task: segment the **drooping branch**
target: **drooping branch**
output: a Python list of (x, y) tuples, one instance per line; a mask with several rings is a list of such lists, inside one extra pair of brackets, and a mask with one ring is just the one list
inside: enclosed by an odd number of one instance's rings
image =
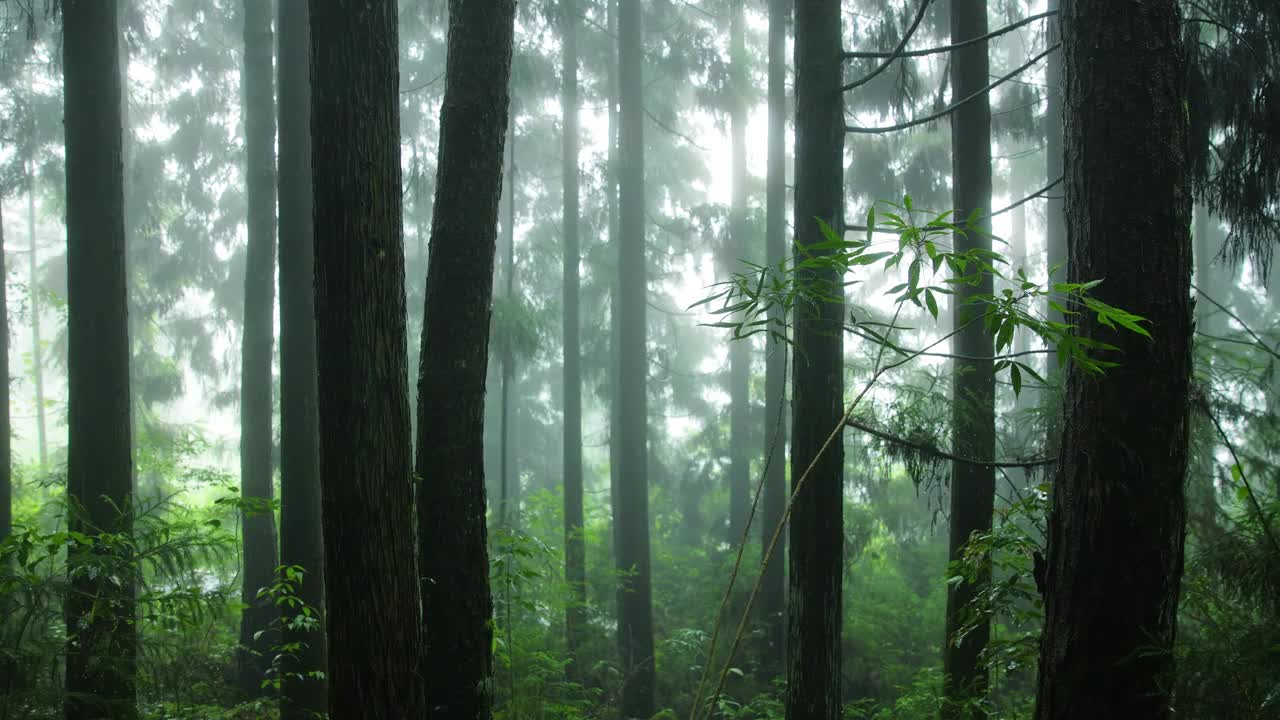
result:
[[(865, 84), (884, 72), (898, 57), (903, 57), (902, 53), (906, 45), (919, 27), (927, 10), (934, 0), (923, 0), (914, 20), (893, 52), (885, 56), (887, 58), (871, 72), (861, 78), (846, 85), (841, 88), (842, 92), (847, 92)], [(845, 53), (845, 58), (850, 57), (850, 53)]]
[(1022, 20), (990, 32), (985, 35), (949, 45), (908, 51), (900, 49), (892, 52), (870, 52), (848, 51), (844, 53), (844, 59), (870, 59), (885, 58), (891, 61), (900, 58), (906, 58), (919, 57), (950, 52), (968, 47), (972, 45), (988, 41), (1040, 20), (1057, 16), (1059, 11), (1053, 10), (1028, 17)]
[(1044, 196), (1049, 191), (1063, 182), (1064, 176), (1059, 177), (1033, 193), (1005, 207), (991, 213), (988, 217), (994, 217), (1010, 211), (1034, 199)]
[(1271, 527), (1268, 516), (1262, 507), (1233, 445), (1217, 417), (1213, 412), (1204, 394), (1198, 392), (1194, 394), (1193, 402), (1208, 418), (1214, 426), (1222, 442), (1227, 449), (1239, 474), (1241, 481), (1244, 485), (1263, 532), (1276, 552), (1280, 554), (1280, 544)]
[(1197, 299), (1204, 299), (1229, 316), (1232, 320), (1236, 321), (1251, 338), (1255, 341), (1256, 345), (1276, 359), (1280, 359), (1280, 352), (1270, 346), (1247, 325), (1240, 317), (1225, 306), (1208, 295), (1200, 288), (1194, 284), (1190, 285), (1197, 294)]
[(1017, 68), (963, 99), (933, 114), (891, 126), (875, 127), (871, 128), (847, 125), (845, 129), (847, 133), (862, 134), (883, 134), (902, 130), (929, 123), (947, 116), (954, 112), (960, 107), (980, 97), (984, 96), (996, 87), (1006, 82), (1034, 65), (1062, 46), (1058, 43), (1053, 45), (1030, 60)]
[(899, 446), (913, 450), (921, 454), (937, 458), (981, 467), (1026, 469), (1054, 464), (1055, 460), (1049, 459), (1040, 459), (1021, 462), (1009, 461), (979, 460), (960, 456), (920, 443), (905, 439), (861, 422), (853, 418), (847, 418), (845, 425)]

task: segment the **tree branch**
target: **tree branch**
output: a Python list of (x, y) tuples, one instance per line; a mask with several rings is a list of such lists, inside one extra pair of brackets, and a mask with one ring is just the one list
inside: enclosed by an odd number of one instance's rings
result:
[(1026, 63), (963, 99), (937, 112), (924, 117), (915, 119), (896, 125), (870, 128), (846, 125), (846, 133), (865, 134), (882, 134), (906, 129), (931, 122), (949, 115), (962, 106), (988, 93), (993, 89), (1034, 65), (1051, 53), (1059, 49), (1062, 46), (1058, 43), (1050, 47)]
[(975, 466), (993, 468), (1014, 468), (1025, 469), (1053, 464), (1054, 460), (1044, 459), (1022, 462), (994, 461), (977, 460), (963, 457), (926, 445), (899, 437), (873, 427), (850, 417), (845, 423), (846, 426), (856, 429), (896, 445), (914, 450), (924, 455)]
[[(919, 10), (912, 24), (908, 29), (894, 51), (886, 56), (886, 60), (865, 76), (842, 87), (841, 92), (847, 92), (866, 84), (886, 70), (898, 57), (902, 57), (901, 53), (922, 22), (926, 12), (933, 0), (923, 0)], [(850, 57), (850, 53), (844, 53), (844, 57)]]
[(1042, 19), (1057, 16), (1060, 11), (1054, 10), (1034, 15), (991, 32), (985, 35), (954, 44), (925, 49), (906, 51), (898, 50), (891, 52), (862, 52), (848, 51), (843, 54), (845, 59), (863, 59), (886, 58), (890, 60), (902, 58), (920, 57), (954, 51), (979, 43), (985, 42)]

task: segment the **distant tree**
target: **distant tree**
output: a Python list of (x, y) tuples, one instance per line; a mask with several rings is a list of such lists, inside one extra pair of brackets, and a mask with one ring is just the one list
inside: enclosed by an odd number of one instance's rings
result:
[(646, 301), (647, 297), (644, 142), (644, 116), (642, 74), (644, 32), (641, 2), (620, 2), (618, 15), (619, 79), (619, 129), (618, 298), (616, 308), (618, 367), (614, 392), (618, 473), (614, 510), (616, 567), (620, 574), (617, 595), (618, 619), (617, 633), (623, 684), (619, 708), (622, 718), (649, 718), (654, 712), (655, 674), (648, 497), (647, 355)]
[[(766, 260), (769, 267), (779, 267), (786, 257), (786, 87), (787, 67), (786, 48), (787, 26), (792, 7), (792, 0), (770, 0), (768, 7), (768, 136), (766, 192)], [(766, 551), (774, 530), (782, 520), (787, 500), (785, 464), (787, 442), (785, 403), (787, 348), (786, 343), (768, 342), (766, 359), (764, 446), (766, 468), (762, 493), (761, 524), (762, 553)], [(785, 533), (767, 569), (759, 601), (760, 613), (765, 628), (760, 663), (765, 676), (771, 678), (783, 672), (785, 639), (786, 572), (782, 560), (785, 544)], [(775, 325), (783, 322), (780, 307), (770, 317)]]
[[(843, 548), (843, 448), (839, 438), (824, 449), (824, 442), (840, 424), (843, 413), (843, 302), (800, 303), (795, 307), (792, 394), (791, 476), (793, 489), (805, 478), (794, 499), (790, 525), (789, 623), (786, 710), (788, 720), (836, 720), (842, 716), (841, 667)], [(843, 104), (841, 98), (841, 10), (839, 0), (796, 0), (794, 52), (795, 84), (795, 244), (800, 248), (824, 241), (819, 219), (839, 231), (843, 224)], [(839, 296), (842, 291), (841, 279), (829, 265), (823, 269), (803, 268), (796, 270), (796, 283), (822, 286)]]
[(3, 226), (0, 222), (0, 543), (9, 536), (12, 530), (12, 470), (11, 437), (9, 364), (9, 327), (7, 297), (7, 268), (5, 263)]
[(273, 399), (272, 376), (274, 331), (276, 178), (275, 173), (275, 120), (272, 70), (273, 66), (272, 2), (262, 0), (244, 0), (244, 56), (242, 73), (246, 169), (245, 177), (248, 208), (240, 398), (240, 457), (243, 541), (242, 598), (238, 668), (240, 692), (251, 697), (263, 694), (262, 682), (270, 665), (272, 647), (278, 637), (272, 622), (278, 612), (269, 598), (258, 598), (258, 591), (273, 583), (277, 561), (274, 511), (270, 505), (273, 495)]
[(327, 682), (311, 672), (327, 672), (327, 645), (323, 622), (324, 600), (324, 574), (316, 378), (317, 366), (313, 285), (314, 271), (308, 11), (306, 3), (287, 0), (278, 3), (277, 48), (279, 140), (280, 430), (280, 564), (287, 568), (302, 567), (303, 582), (293, 590), (300, 600), (319, 614), (317, 627), (310, 628), (299, 622), (299, 608), (285, 606), (280, 617), (282, 644), (299, 648), (282, 657), (281, 717), (285, 720), (310, 720), (327, 709)]
[[(731, 0), (729, 30), (730, 78), (731, 188), (731, 203), (729, 221), (729, 240), (723, 263), (732, 271), (738, 271), (740, 262), (751, 255), (751, 225), (748, 218), (746, 153), (747, 95), (749, 88), (749, 72), (745, 36), (745, 9), (743, 0)], [(728, 482), (730, 494), (729, 523), (729, 544), (735, 546), (742, 541), (750, 508), (750, 457), (747, 444), (748, 426), (751, 414), (750, 397), (751, 346), (749, 340), (729, 344), (730, 436)]]
[(514, 34), (515, 0), (451, 0), (445, 94), (441, 108), (440, 152), (432, 224), (418, 385), (417, 447), (419, 550), (426, 642), (424, 676), (428, 689), (428, 718), (489, 719), (492, 712), (492, 603), (489, 583), (483, 443), (485, 387), (504, 142), (509, 119), (509, 85)]
[(566, 610), (566, 643), (570, 657), (570, 675), (581, 677), (578, 652), (583, 641), (587, 623), (586, 605), (587, 601), (584, 525), (584, 494), (582, 444), (582, 387), (579, 295), (580, 291), (579, 185), (578, 64), (578, 9), (575, 0), (561, 0), (559, 20), (562, 40), (561, 105), (563, 116), (563, 281), (563, 355), (564, 423), (563, 431), (565, 578), (570, 587), (570, 597)]
[[(1049, 55), (1046, 60), (1046, 109), (1044, 126), (1046, 145), (1045, 149), (1046, 173), (1047, 180), (1051, 182), (1064, 176), (1063, 92), (1062, 73), (1063, 54), (1060, 50)], [(1059, 267), (1058, 279), (1065, 277), (1067, 270), (1067, 250), (1065, 204), (1061, 184), (1055, 192), (1050, 192), (1046, 202), (1045, 228), (1047, 253), (1046, 260), (1049, 268)], [(1047, 43), (1052, 44), (1060, 41), (1061, 16), (1054, 16), (1046, 21)], [(1048, 439), (1048, 448), (1056, 448), (1058, 443), (1057, 423), (1053, 421)], [(1062, 316), (1051, 308), (1047, 308), (1048, 317), (1059, 322), (1065, 321)], [(1060, 10), (1061, 0), (1048, 0), (1049, 11)], [(1050, 368), (1057, 370), (1057, 355), (1049, 355)]]
[(330, 0), (310, 3), (311, 93), (316, 344), (325, 580), (329, 650), (338, 661), (329, 667), (329, 711), (331, 719), (425, 717), (418, 580), (414, 548), (410, 413), (408, 403), (399, 117), (398, 16), (396, 0)]
[(68, 450), (67, 471), (68, 529), (85, 535), (88, 541), (69, 546), (67, 561), (69, 588), (64, 607), (67, 635), (64, 712), (67, 720), (131, 719), (137, 716), (136, 687), (135, 573), (130, 543), (133, 528), (131, 502), (133, 471), (130, 419), (129, 346), (123, 205), (121, 83), (118, 60), (117, 7), (115, 0), (63, 0), (62, 8), (66, 179), (68, 362)]
[(1067, 379), (1064, 428), (1049, 517), (1047, 566), (1043, 575), (1046, 615), (1041, 644), (1036, 717), (1040, 720), (1091, 718), (1161, 719), (1173, 717), (1172, 652), (1183, 563), (1192, 327), (1189, 283), (1191, 264), (1186, 58), (1176, 0), (1162, 0), (1138, 4), (1094, 0), (1075, 0), (1063, 4), (1067, 222), (1071, 280), (1105, 279), (1094, 291), (1096, 299), (1148, 318), (1152, 340), (1130, 332), (1110, 333), (1088, 314), (1079, 317), (1082, 333), (1118, 346), (1108, 359), (1121, 364), (1094, 378), (1073, 365)]
[[(965, 303), (974, 295), (990, 295), (993, 290), (993, 275), (983, 272), (975, 284), (958, 284), (952, 297), (953, 347), (959, 358), (953, 360), (952, 453), (965, 458), (995, 458), (995, 393), (992, 335), (979, 319), (983, 306)], [(990, 217), (992, 189), (990, 96), (986, 93), (959, 107), (951, 118), (953, 171), (952, 188), (956, 217), (962, 220), (979, 213), (972, 230), (954, 236), (954, 251), (992, 250)], [(949, 585), (943, 652), (944, 693), (943, 718), (967, 718), (966, 702), (986, 696), (987, 675), (980, 657), (990, 636), (990, 622), (980, 622), (960, 638), (970, 602), (985, 590), (990, 578), (981, 576), (974, 581)], [(963, 559), (964, 547), (974, 533), (987, 533), (992, 527), (995, 471), (993, 467), (953, 461), (951, 467), (948, 559), (953, 562)], [(950, 62), (953, 97), (967, 98), (988, 85), (990, 66), (986, 41), (952, 51)], [(954, 45), (988, 34), (987, 0), (955, 0), (950, 7), (951, 40)]]

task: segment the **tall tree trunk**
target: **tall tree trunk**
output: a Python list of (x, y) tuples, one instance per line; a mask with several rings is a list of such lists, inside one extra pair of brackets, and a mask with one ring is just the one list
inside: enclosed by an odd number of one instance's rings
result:
[(38, 246), (36, 226), (35, 195), (35, 168), (34, 159), (30, 159), (27, 177), (28, 266), (28, 297), (31, 327), (32, 357), (32, 369), (34, 393), (38, 459), (42, 469), (47, 467), (47, 442), (44, 395), (43, 364), (43, 351), (40, 327), (41, 302), (39, 289), (41, 285), (38, 274)]
[(644, 111), (642, 103), (643, 23), (640, 2), (621, 2), (618, 17), (619, 61), (619, 188), (618, 372), (616, 389), (618, 485), (614, 519), (616, 536), (615, 559), (620, 575), (618, 591), (618, 641), (622, 663), (623, 685), (619, 710), (623, 718), (649, 718), (654, 712), (655, 669), (652, 613), (648, 494), (646, 299), (647, 277), (644, 177)]
[(70, 589), (64, 605), (67, 633), (65, 717), (69, 720), (136, 718), (136, 648), (133, 556), (122, 539), (104, 540), (102, 534), (132, 535), (132, 458), (122, 159), (121, 86), (118, 60), (117, 9), (115, 0), (63, 0), (64, 125), (65, 129), (68, 287), (68, 473), (69, 529), (88, 535), (90, 543), (70, 548), (67, 560)]
[[(783, 263), (786, 253), (786, 58), (785, 54), (788, 17), (792, 6), (791, 0), (769, 0), (768, 61), (768, 136), (766, 192), (766, 258), (770, 268), (777, 268)], [(787, 496), (785, 475), (786, 449), (785, 396), (787, 344), (770, 340), (766, 344), (765, 423), (763, 436), (766, 467), (762, 501), (761, 528), (762, 553), (767, 549), (772, 533), (783, 518)], [(763, 644), (760, 660), (764, 677), (772, 678), (782, 673), (785, 648), (786, 577), (783, 546), (775, 550), (776, 554), (766, 569), (759, 602), (760, 612), (764, 627)], [(775, 307), (769, 318), (773, 324), (783, 320), (780, 309)]]
[[(1044, 127), (1046, 135), (1046, 176), (1048, 183), (1064, 176), (1063, 85), (1063, 52), (1060, 50), (1049, 55), (1046, 64), (1046, 83), (1047, 103)], [(1059, 272), (1052, 277), (1054, 282), (1060, 282), (1067, 276), (1068, 268), (1066, 219), (1064, 195), (1065, 183), (1049, 190), (1046, 202), (1046, 228), (1047, 267), (1051, 272), (1056, 266)], [(1061, 40), (1061, 18), (1056, 16), (1046, 21), (1047, 36), (1046, 41), (1050, 45)], [(1048, 448), (1057, 448), (1059, 428), (1051, 421), (1048, 442)], [(1050, 372), (1061, 378), (1056, 354), (1050, 353), (1047, 361)], [(1046, 308), (1049, 319), (1059, 322), (1065, 321), (1059, 312)], [(1048, 10), (1060, 10), (1061, 0), (1048, 0)]]
[(273, 41), (271, 1), (244, 0), (244, 62), (242, 73), (246, 159), (247, 224), (240, 408), (240, 457), (243, 537), (242, 610), (240, 627), (239, 682), (241, 693), (251, 697), (263, 694), (262, 685), (278, 636), (271, 623), (278, 613), (270, 598), (258, 599), (258, 590), (273, 583), (277, 564), (274, 512), (270, 505), (273, 494), (272, 363), (273, 359), (275, 272), (275, 123), (272, 70)]
[[(9, 327), (7, 303), (7, 269), (5, 261), (3, 224), (0, 222), (0, 543), (9, 536), (12, 530), (12, 471), (9, 367)], [(0, 219), (4, 215), (0, 211)], [(7, 686), (0, 689), (7, 690)]]
[[(514, 381), (514, 360), (511, 334), (509, 326), (501, 339), (500, 434), (500, 492), (499, 521), (502, 526), (510, 528), (513, 495), (518, 494), (518, 488), (512, 487), (519, 482), (512, 475), (513, 456), (511, 444), (511, 392)], [(514, 230), (516, 199), (515, 146), (515, 113), (510, 111), (507, 126), (506, 151), (507, 155), (506, 190), (507, 210), (504, 224), (504, 258), (502, 274), (504, 285), (503, 297), (509, 308), (514, 299)]]
[(562, 224), (564, 235), (563, 258), (563, 372), (564, 416), (563, 436), (565, 577), (571, 591), (566, 611), (566, 641), (570, 662), (569, 677), (580, 679), (583, 671), (578, 663), (578, 651), (585, 637), (587, 597), (585, 562), (583, 465), (582, 458), (582, 426), (580, 321), (579, 302), (580, 280), (579, 198), (578, 51), (577, 47), (578, 9), (576, 0), (561, 0), (560, 26), (563, 45), (561, 103), (563, 115), (563, 199)]
[(1189, 282), (1192, 266), (1188, 172), (1185, 57), (1176, 0), (1155, 0), (1140, 4), (1095, 0), (1073, 0), (1063, 5), (1067, 214), (1071, 281), (1106, 279), (1094, 292), (1098, 300), (1148, 318), (1153, 341), (1135, 333), (1109, 331), (1087, 315), (1080, 315), (1081, 331), (1120, 348), (1101, 357), (1122, 364), (1095, 378), (1073, 367), (1067, 378), (1065, 424), (1049, 519), (1045, 627), (1042, 635), (1036, 717), (1040, 720), (1088, 718), (1170, 719), (1174, 639), (1183, 557), (1192, 325)]
[(440, 152), (430, 248), (419, 383), (417, 449), (419, 536), (427, 649), (424, 678), (428, 685), (429, 717), (471, 719), (490, 718), (492, 701), (492, 603), (489, 584), (483, 455), (484, 400), (499, 200), (501, 196), (504, 136), (509, 120), (509, 89), (514, 29), (515, 0), (451, 0), (446, 87), (441, 110)]
[[(608, 402), (610, 417), (609, 436), (610, 498), (611, 517), (614, 521), (611, 528), (614, 547), (618, 547), (618, 491), (620, 484), (620, 462), (619, 458), (620, 430), (617, 396), (621, 383), (619, 365), (620, 352), (618, 268), (621, 262), (619, 217), (618, 212), (619, 129), (620, 121), (619, 114), (618, 43), (610, 43), (607, 76), (609, 107), (608, 143), (605, 184), (609, 243), (613, 251), (614, 270), (610, 290), (610, 349), (608, 363)], [(608, 0), (606, 11), (610, 38), (618, 38), (618, 0)]]
[[(842, 338), (843, 301), (820, 304), (798, 303), (795, 308), (791, 472), (793, 488), (813, 465), (793, 504), (790, 526), (789, 626), (786, 713), (788, 720), (837, 720), (842, 715), (841, 666), (843, 547), (843, 448), (839, 438), (823, 451), (822, 445), (842, 420), (843, 381)], [(795, 134), (796, 154), (794, 220), (797, 246), (807, 246), (824, 240), (816, 217), (838, 229), (843, 226), (843, 104), (841, 94), (841, 13), (839, 0), (797, 0), (795, 6)], [(795, 276), (798, 283), (820, 283), (839, 292), (842, 280), (834, 272), (800, 268)]]
[(329, 648), (336, 661), (329, 668), (329, 713), (334, 720), (353, 718), (419, 718), (425, 715), (418, 582), (414, 545), (410, 419), (408, 401), (400, 158), (397, 2), (393, 0), (327, 0), (310, 4), (311, 106), (316, 342), (324, 555)]
[(319, 456), (316, 338), (313, 287), (314, 277), (308, 10), (306, 1), (287, 0), (278, 3), (279, 228), (280, 256), (280, 489), (280, 563), (287, 568), (302, 567), (303, 576), (293, 593), (317, 614), (314, 625), (302, 622), (300, 609), (286, 606), (282, 609), (282, 643), (298, 648), (282, 661), (281, 717), (285, 720), (309, 720), (327, 711), (327, 681), (313, 672), (327, 673), (327, 646), (324, 625), (324, 567)]
[[(746, 92), (749, 80), (748, 61), (745, 42), (745, 16), (743, 0), (733, 0), (730, 21), (730, 53), (732, 96), (730, 114), (732, 161), (732, 183), (729, 228), (729, 251), (724, 259), (728, 269), (737, 270), (740, 262), (751, 253), (747, 212), (746, 126), (747, 122)], [(730, 491), (729, 542), (733, 548), (743, 541), (750, 504), (750, 461), (746, 440), (747, 428), (750, 418), (750, 377), (751, 349), (750, 340), (738, 340), (729, 344), (730, 448), (729, 487)]]
[[(992, 293), (993, 277), (984, 274), (977, 285), (958, 284), (953, 300), (954, 353), (973, 359), (953, 360), (952, 451), (963, 458), (993, 458), (995, 441), (993, 341), (980, 317), (982, 305), (965, 305), (968, 298)], [(992, 187), (991, 150), (991, 115), (988, 95), (962, 105), (952, 116), (953, 202), (957, 218), (967, 218), (975, 210), (981, 218), (977, 230), (953, 236), (955, 251), (992, 250), (990, 218)], [(968, 605), (989, 583), (989, 568), (972, 583), (951, 584), (948, 588), (945, 641), (943, 648), (944, 695), (943, 718), (967, 718), (973, 715), (965, 709), (966, 702), (986, 696), (987, 675), (979, 660), (990, 636), (989, 622), (981, 622), (961, 641), (956, 638)], [(951, 468), (949, 541), (949, 561), (956, 562), (963, 558), (963, 547), (972, 534), (991, 530), (994, 498), (994, 468), (953, 461)], [(951, 81), (954, 98), (964, 98), (982, 90), (989, 81), (988, 43), (982, 41), (951, 53)], [(986, 35), (988, 28), (986, 0), (952, 0), (950, 16), (952, 43), (958, 43)]]

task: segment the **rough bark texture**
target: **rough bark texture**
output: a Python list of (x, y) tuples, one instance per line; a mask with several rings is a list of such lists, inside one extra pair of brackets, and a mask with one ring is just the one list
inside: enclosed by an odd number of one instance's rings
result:
[[(795, 314), (795, 345), (792, 392), (793, 412), (791, 471), (793, 488), (813, 463), (813, 468), (794, 502), (790, 524), (789, 626), (786, 713), (787, 720), (836, 720), (842, 716), (841, 657), (843, 550), (843, 449), (839, 437), (818, 456), (823, 443), (839, 424), (843, 413), (842, 302), (820, 304), (797, 303)], [(797, 244), (808, 245), (823, 241), (817, 218), (839, 229), (843, 219), (843, 105), (841, 97), (841, 17), (839, 0), (797, 0), (795, 7), (796, 176), (794, 222)], [(799, 283), (820, 283), (839, 291), (841, 281), (834, 273), (806, 270), (796, 273)]]
[(514, 30), (515, 0), (451, 0), (445, 95), (441, 110), (440, 156), (433, 216), (419, 378), (417, 452), (419, 537), (427, 649), (424, 677), (428, 684), (428, 718), (472, 719), (491, 716), (492, 637), (483, 456), (484, 398), (504, 142), (509, 116), (509, 84)]
[(397, 3), (393, 0), (327, 0), (310, 4), (316, 344), (318, 363), (320, 454), (328, 639), (332, 657), (342, 659), (329, 667), (329, 712), (334, 720), (353, 718), (419, 718), (424, 716), (422, 650), (412, 510), (410, 414), (408, 404), (400, 159)]
[(647, 400), (646, 295), (647, 286), (642, 85), (642, 16), (640, 2), (621, 2), (618, 17), (620, 107), (619, 112), (619, 202), (618, 385), (616, 389), (618, 486), (615, 505), (616, 565), (621, 573), (618, 590), (618, 642), (621, 656), (623, 681), (619, 710), (623, 718), (649, 718), (654, 712), (655, 669), (652, 612), (647, 463)]
[[(731, 271), (740, 270), (740, 261), (751, 255), (750, 225), (747, 215), (746, 127), (747, 121), (746, 93), (749, 80), (748, 61), (745, 42), (745, 17), (743, 0), (733, 0), (730, 21), (730, 54), (732, 94), (730, 113), (732, 170), (732, 180), (728, 251), (723, 259)], [(730, 495), (729, 542), (733, 548), (743, 541), (750, 504), (750, 458), (747, 444), (748, 426), (750, 419), (750, 386), (751, 340), (736, 340), (729, 344), (730, 445), (729, 482)]]
[(570, 597), (566, 610), (566, 642), (570, 658), (569, 675), (580, 679), (582, 674), (577, 662), (577, 652), (584, 639), (587, 622), (586, 609), (587, 597), (585, 561), (582, 437), (581, 361), (579, 296), (580, 288), (579, 188), (578, 61), (577, 38), (578, 27), (577, 4), (574, 0), (562, 0), (560, 21), (563, 46), (561, 103), (563, 115), (563, 201), (562, 224), (564, 235), (563, 258), (563, 369), (564, 415), (563, 439), (565, 576), (570, 588)]
[(246, 158), (247, 227), (240, 399), (240, 451), (241, 497), (247, 504), (241, 515), (243, 537), (242, 604), (238, 666), (240, 691), (250, 697), (264, 694), (261, 685), (270, 666), (273, 645), (278, 643), (278, 634), (271, 625), (278, 612), (269, 598), (258, 599), (258, 590), (273, 583), (277, 564), (274, 511), (269, 507), (273, 494), (272, 364), (273, 360), (275, 271), (275, 125), (272, 68), (273, 57), (272, 2), (262, 0), (244, 0), (244, 60), (242, 76)]
[(65, 717), (69, 720), (136, 718), (136, 646), (133, 558), (118, 542), (102, 543), (100, 533), (131, 533), (132, 458), (122, 161), (121, 91), (118, 57), (117, 9), (115, 0), (64, 0), (62, 4), (66, 171), (68, 306), (68, 500), (71, 507), (68, 527), (89, 536), (93, 545), (72, 548), (67, 560), (71, 588), (64, 605), (67, 633)]
[[(791, 0), (769, 0), (768, 61), (768, 132), (766, 198), (766, 257), (770, 267), (779, 267), (786, 255), (786, 200), (785, 167), (786, 123), (786, 37)], [(761, 525), (762, 552), (767, 549), (773, 531), (782, 520), (787, 498), (785, 474), (786, 450), (785, 395), (787, 347), (785, 343), (768, 341), (766, 355), (764, 449), (767, 465), (762, 496)], [(783, 671), (785, 652), (785, 605), (786, 601), (785, 534), (766, 570), (759, 600), (759, 607), (764, 629), (760, 666), (764, 677), (773, 678)], [(783, 318), (778, 309), (770, 316), (773, 323)]]
[(1173, 717), (1170, 674), (1183, 555), (1185, 512), (1183, 483), (1187, 467), (1188, 403), (1192, 327), (1189, 288), (1192, 261), (1188, 180), (1184, 55), (1176, 0), (1118, 4), (1109, 0), (1069, 0), (1063, 3), (1068, 234), (1072, 280), (1106, 279), (1094, 292), (1100, 300), (1146, 317), (1153, 340), (1104, 328), (1082, 315), (1082, 331), (1121, 348), (1108, 358), (1122, 365), (1093, 378), (1072, 367), (1068, 375), (1063, 438), (1050, 515), (1046, 587), (1046, 620), (1042, 638), (1036, 718), (1043, 720), (1090, 718), (1161, 719)]
[[(953, 360), (952, 449), (957, 456), (973, 458), (993, 458), (995, 454), (993, 347), (992, 337), (980, 319), (982, 306), (963, 305), (967, 297), (992, 293), (993, 278), (986, 274), (977, 285), (959, 285), (953, 298), (954, 353), (987, 360), (961, 359)], [(957, 219), (968, 218), (973, 210), (986, 219), (978, 220), (978, 230), (954, 236), (955, 251), (992, 250), (990, 219), (992, 184), (991, 151), (991, 117), (989, 97), (985, 96), (959, 107), (952, 116), (953, 202)], [(967, 703), (986, 694), (987, 676), (978, 659), (990, 636), (989, 622), (981, 623), (958, 643), (956, 638), (967, 604), (989, 584), (989, 572), (975, 582), (948, 586), (945, 642), (943, 648), (944, 693), (943, 718), (972, 718)], [(994, 495), (994, 468), (953, 461), (951, 468), (949, 535), (949, 561), (962, 560), (963, 546), (973, 533), (991, 530)], [(984, 41), (951, 53), (951, 80), (954, 97), (963, 98), (981, 90), (989, 81), (988, 45)], [(952, 0), (950, 13), (951, 42), (959, 43), (988, 33), (987, 0)]]
[(327, 680), (308, 676), (314, 671), (327, 672), (327, 646), (324, 625), (324, 565), (321, 520), (316, 349), (313, 285), (314, 277), (313, 247), (308, 8), (306, 1), (286, 0), (278, 3), (279, 168), (280, 316), (280, 453), (281, 457), (280, 564), (303, 567), (303, 583), (294, 590), (299, 598), (319, 614), (319, 627), (309, 630), (294, 623), (298, 610), (286, 607), (281, 617), (283, 643), (301, 646), (290, 658), (284, 658), (281, 709), (282, 720), (310, 720), (327, 709)]

